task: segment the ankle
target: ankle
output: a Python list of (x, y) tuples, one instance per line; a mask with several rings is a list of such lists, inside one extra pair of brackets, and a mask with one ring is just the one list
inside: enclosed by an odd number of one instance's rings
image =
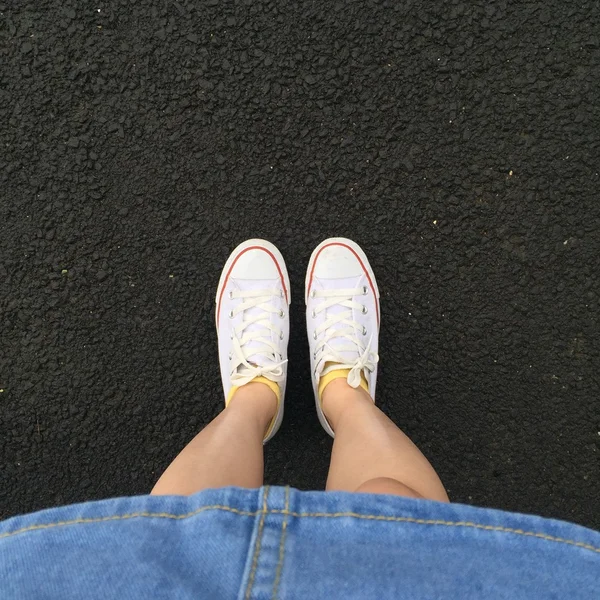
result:
[(373, 405), (373, 401), (370, 396), (362, 387), (354, 388), (348, 384), (346, 380), (341, 377), (330, 382), (323, 391), (321, 399), (321, 405), (326, 418), (334, 429), (339, 422), (343, 415), (350, 413), (356, 410), (372, 409)]
[(266, 429), (271, 422), (275, 415), (277, 410), (277, 395), (266, 384), (258, 382), (249, 382), (236, 390), (226, 407), (226, 411), (243, 413), (245, 419), (253, 419), (261, 428)]

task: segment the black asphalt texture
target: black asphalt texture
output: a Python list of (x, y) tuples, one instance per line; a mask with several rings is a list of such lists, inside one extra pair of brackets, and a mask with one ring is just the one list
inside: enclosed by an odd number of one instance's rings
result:
[(220, 271), (231, 250), (249, 236), (275, 242), (286, 258), (292, 283), (292, 329), (286, 414), (282, 430), (266, 448), (266, 482), (314, 490), (324, 487), (331, 441), (317, 422), (310, 381), (303, 298), (304, 273), (312, 249), (327, 236), (349, 236), (365, 248), (381, 287), (382, 320), (378, 404), (409, 434), (435, 466), (454, 501), (533, 513), (599, 527), (600, 373), (599, 329), (600, 5), (596, 2), (300, 0), (113, 1), (0, 0), (0, 513), (1, 517), (67, 503), (147, 492), (178, 451), (223, 408), (214, 321), (214, 297)]

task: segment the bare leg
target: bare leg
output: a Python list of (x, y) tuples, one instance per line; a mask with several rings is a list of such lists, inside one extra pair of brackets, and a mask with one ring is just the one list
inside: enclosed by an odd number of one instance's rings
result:
[(150, 493), (157, 495), (189, 495), (205, 489), (232, 486), (251, 488), (261, 487), (263, 480), (263, 438), (276, 410), (277, 402), (274, 392), (262, 383), (251, 382), (240, 388), (223, 411), (185, 447), (165, 471)]
[(438, 476), (426, 458), (406, 435), (376, 406), (362, 388), (355, 389), (349, 386), (344, 378), (339, 378), (329, 383), (323, 392), (323, 410), (335, 433), (335, 438), (326, 490), (338, 490), (390, 494), (444, 501), (448, 501), (448, 496)]

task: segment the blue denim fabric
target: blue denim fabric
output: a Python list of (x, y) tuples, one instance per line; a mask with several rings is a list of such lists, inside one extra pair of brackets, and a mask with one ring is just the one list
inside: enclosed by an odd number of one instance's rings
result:
[(551, 598), (588, 599), (600, 597), (600, 533), (569, 523), (487, 509), (389, 496), (298, 491), (290, 488), (273, 487), (256, 490), (226, 489), (208, 490), (191, 497), (131, 497), (73, 505), (17, 517), (0, 523), (0, 598), (122, 599), (277, 598), (359, 598), (363, 600), (391, 598), (432, 599), (504, 598), (533, 600)]

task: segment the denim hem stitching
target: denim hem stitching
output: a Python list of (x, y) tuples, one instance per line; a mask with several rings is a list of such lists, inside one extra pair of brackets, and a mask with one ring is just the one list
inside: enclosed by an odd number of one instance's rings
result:
[(229, 512), (240, 516), (255, 517), (260, 514), (264, 517), (267, 514), (283, 514), (290, 517), (303, 518), (351, 518), (389, 522), (402, 522), (425, 525), (474, 528), (478, 530), (504, 532), (528, 537), (532, 537), (546, 541), (570, 545), (581, 548), (600, 554), (600, 548), (587, 543), (531, 531), (477, 523), (465, 521), (450, 521), (363, 514), (351, 512), (327, 513), (300, 513), (277, 509), (265, 510), (263, 505), (263, 509), (256, 511), (244, 511), (224, 505), (207, 505), (190, 512), (182, 514), (174, 514), (162, 512), (141, 512), (93, 518), (83, 518), (29, 526), (9, 532), (0, 534), (0, 539), (11, 537), (29, 532), (73, 525), (117, 521), (138, 518), (148, 518), (187, 519), (210, 510)]

